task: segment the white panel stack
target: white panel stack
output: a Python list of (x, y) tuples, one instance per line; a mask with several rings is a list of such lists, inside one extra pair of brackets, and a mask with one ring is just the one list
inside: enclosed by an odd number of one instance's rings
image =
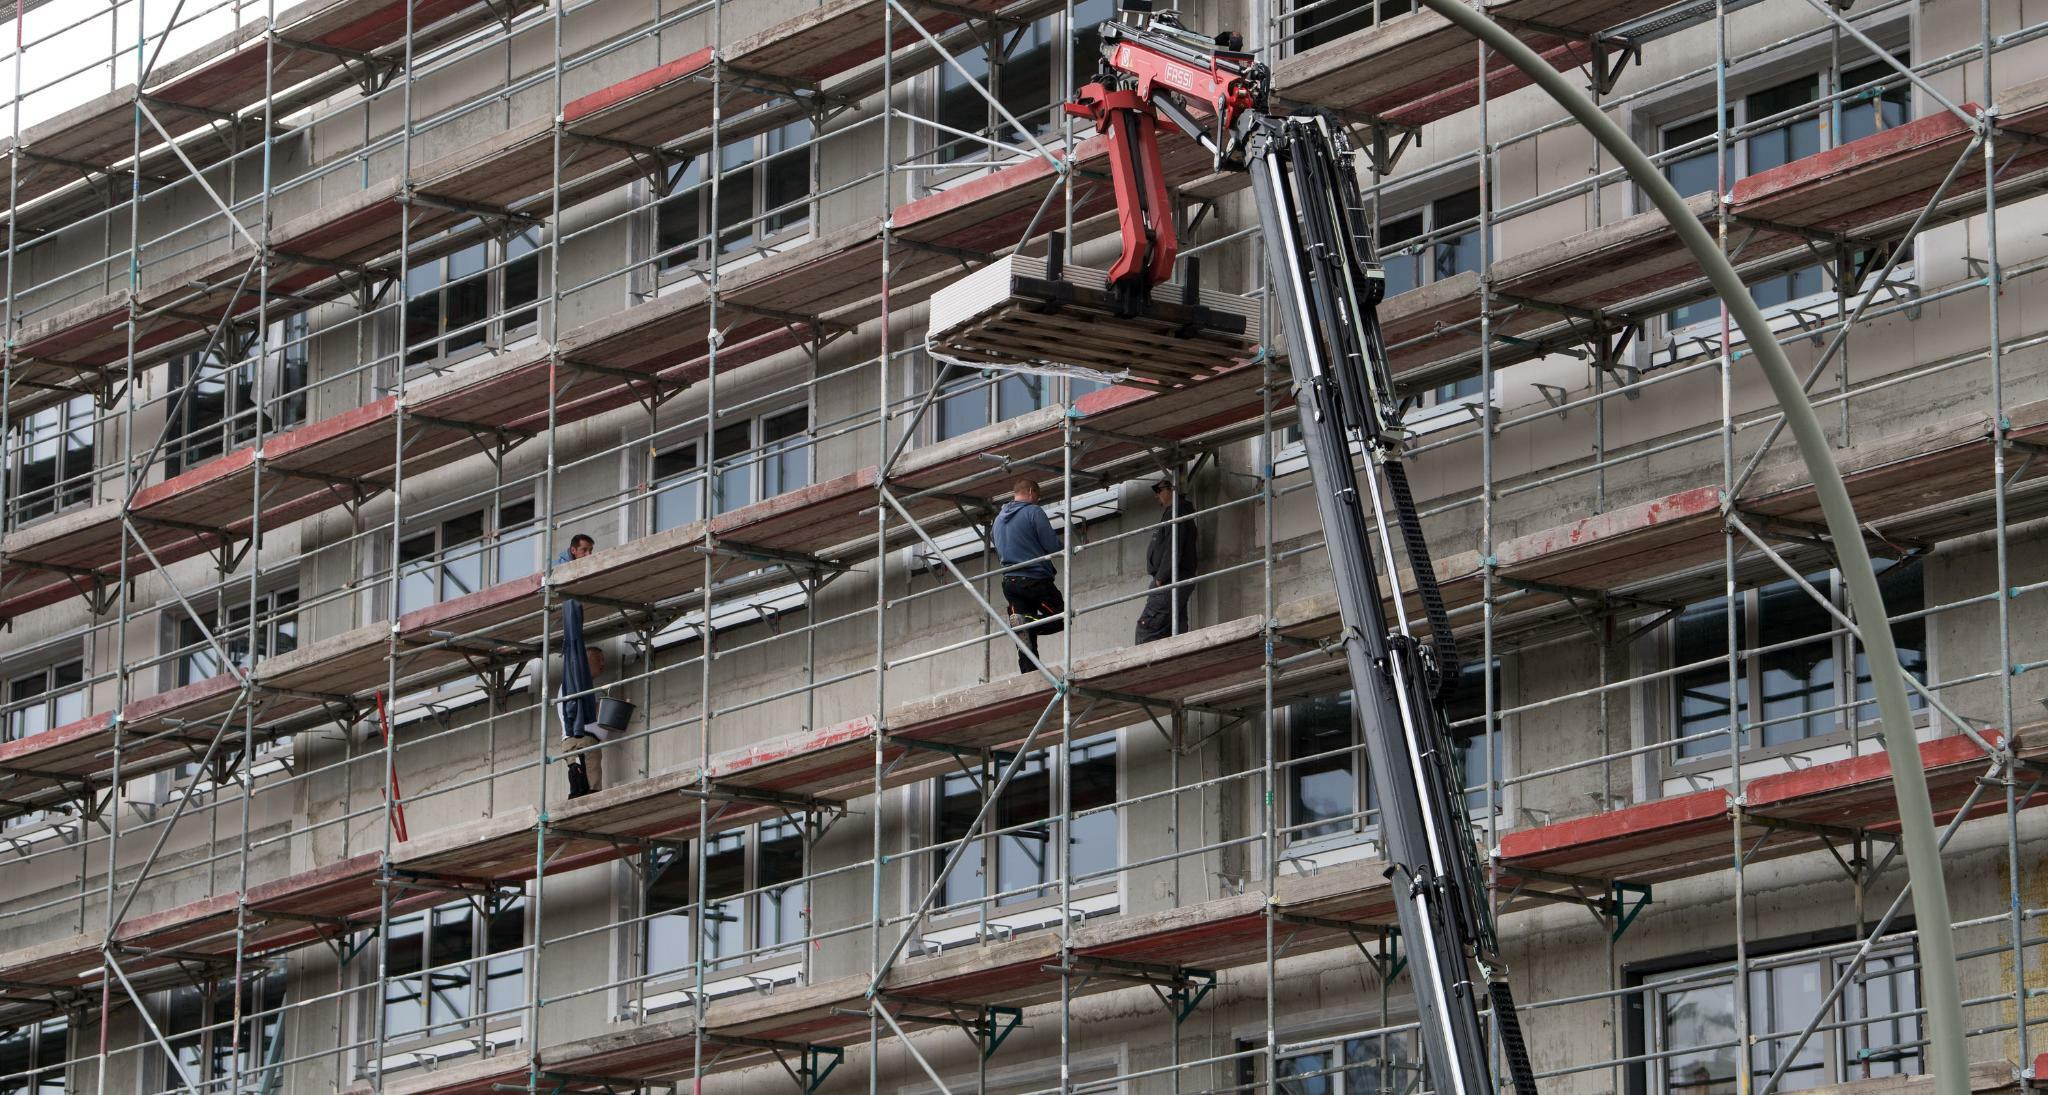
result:
[(1102, 293), (1103, 272), (1066, 267), (1062, 278), (1076, 289), (1075, 298), (1048, 312), (1044, 300), (1016, 292), (1017, 279), (1044, 279), (1046, 264), (1043, 258), (1013, 255), (998, 259), (941, 290), (931, 298), (928, 338), (932, 350), (945, 357), (995, 367), (1018, 367), (1046, 370), (1079, 369), (1171, 384), (1187, 382), (1250, 358), (1260, 344), (1257, 302), (1223, 293), (1202, 291), (1199, 302), (1212, 311), (1244, 319), (1242, 335), (1203, 328), (1183, 336), (1179, 320), (1158, 313), (1177, 312), (1183, 289), (1173, 282), (1156, 287), (1152, 299), (1162, 305), (1141, 316), (1115, 317)]

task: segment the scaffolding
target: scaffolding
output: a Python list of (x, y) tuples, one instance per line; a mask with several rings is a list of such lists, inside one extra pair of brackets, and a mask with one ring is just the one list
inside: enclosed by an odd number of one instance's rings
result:
[[(1086, 74), (1102, 0), (305, 0), (13, 3), (4, 344), (0, 748), (0, 904), (0, 1091), (656, 1092), (714, 1081), (951, 1091), (1416, 1091), (1399, 942), (1363, 791), (1320, 813), (1289, 805), (1300, 779), (1361, 769), (1363, 743), (1290, 748), (1290, 711), (1345, 687), (1278, 345), (1174, 362), (1176, 332), (1114, 385), (946, 366), (923, 344), (924, 304), (943, 285), (1010, 255), (1083, 270), (1116, 228), (1100, 142), (1029, 83)], [(1857, 625), (1827, 587), (1831, 553), (1813, 494), (1678, 239), (1570, 123), (1513, 94), (1527, 82), (1432, 13), (1352, 0), (1220, 0), (1189, 11), (1191, 25), (1244, 27), (1287, 104), (1337, 112), (1359, 139), (1361, 178), (1383, 236), (1423, 198), (1472, 189), (1474, 212), (1433, 214), (1382, 251), (1417, 272), (1381, 309), (1395, 377), (1418, 397), (1411, 454), (1453, 622), (1477, 666), (1463, 712), (1492, 885), (1546, 1091), (1889, 1091), (1919, 1061), (1918, 998), (1889, 989), (1913, 963), (1886, 758), (1858, 717)], [(2048, 188), (2048, 24), (1989, 3), (1498, 0), (1486, 10), (1656, 141), (1659, 162), (1712, 178), (1694, 204), (1749, 281), (1800, 286), (1773, 315), (1836, 434), (1844, 480), (1890, 576), (1974, 555), (1888, 623), (1954, 631), (1912, 674), (1942, 842), (1972, 873), (1956, 923), (1978, 1090), (2039, 1089), (2040, 857), (2048, 728), (2025, 714), (2044, 579), (2019, 551), (2048, 509), (2048, 400), (2024, 303), (2047, 264), (2027, 201)], [(1189, 142), (1168, 141), (1165, 162), (1204, 287), (1265, 306), (1241, 185)], [(1060, 639), (1029, 647), (1006, 612), (987, 522), (1020, 478), (1062, 516)], [(1166, 585), (1197, 590), (1204, 624), (1137, 646), (1121, 638), (1149, 589), (1127, 572), (1165, 520), (1128, 512), (1127, 485), (1162, 479), (1193, 498), (1210, 557)], [(559, 662), (563, 605), (575, 601), (636, 721), (606, 741), (603, 788), (566, 799)], [(1725, 1030), (1681, 1045), (1648, 1035), (1647, 998), (1726, 988)], [(1820, 706), (1774, 704), (1756, 666), (1819, 641), (1835, 652)], [(1798, 1011), (1769, 996), (1774, 972), (1813, 960), (1825, 976)], [(1764, 588), (1816, 621), (1787, 640), (1754, 626)], [(1754, 93), (1792, 59), (1822, 74), (1797, 102)], [(424, 942), (444, 913), (487, 941), (438, 950)], [(683, 956), (655, 970), (653, 926), (681, 921)], [(1354, 973), (1333, 1009), (1301, 987), (1332, 968)], [(77, 678), (17, 691), (21, 671), (76, 660)], [(1719, 634), (1697, 658), (1662, 638), (1684, 622)], [(1500, 683), (1504, 658), (1582, 667)], [(168, 1023), (164, 994), (198, 990), (196, 1019)], [(796, 404), (802, 427), (771, 438), (753, 424)], [(1021, 853), (1033, 870), (1014, 886), (991, 863)], [(1688, 686), (1689, 722), (1649, 713)], [(1797, 903), (1848, 911), (1823, 932)], [(1107, 790), (1090, 756), (1116, 741)], [(762, 878), (766, 831), (787, 862)]]

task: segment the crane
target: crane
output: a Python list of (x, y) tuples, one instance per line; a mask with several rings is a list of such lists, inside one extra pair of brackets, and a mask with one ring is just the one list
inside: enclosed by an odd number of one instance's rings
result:
[[(1178, 251), (1171, 200), (1160, 163), (1158, 128), (1162, 118), (1213, 153), (1216, 169), (1249, 173), (1272, 278), (1272, 302), (1280, 320), (1342, 620), (1343, 645), (1379, 807), (1380, 832), (1416, 1000), (1419, 1037), (1430, 1086), (1441, 1095), (1490, 1095), (1497, 1090), (1485, 1023), (1490, 1015), (1516, 1095), (1535, 1095), (1533, 1076), (1499, 951), (1455, 749), (1442, 709), (1456, 675), (1456, 647), (1401, 460), (1403, 407), (1394, 390), (1377, 317), (1384, 286), (1344, 130), (1325, 114), (1271, 112), (1269, 74), (1234, 33), (1206, 36), (1184, 26), (1175, 12), (1151, 13), (1149, 0), (1123, 0), (1130, 23), (1111, 21), (1101, 27), (1102, 68), (1064, 109), (1092, 121), (1107, 140), (1122, 247), (1105, 280), (1116, 313), (1135, 316), (1173, 271)], [(1425, 621), (1410, 620), (1392, 551), (1400, 541)], [(1377, 544), (1394, 597), (1385, 602), (1373, 556)], [(1352, 452), (1363, 451), (1362, 476), (1353, 466)]]

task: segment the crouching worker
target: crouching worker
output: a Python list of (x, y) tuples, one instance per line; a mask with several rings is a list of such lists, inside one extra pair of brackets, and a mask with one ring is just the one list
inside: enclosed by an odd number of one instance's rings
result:
[[(566, 599), (561, 606), (562, 633), (560, 646), (563, 662), (559, 693), (564, 753), (571, 757), (567, 767), (569, 788), (568, 797), (573, 799), (591, 793), (600, 787), (603, 730), (598, 724), (598, 699), (593, 687), (605, 668), (603, 650), (585, 644), (583, 608), (578, 600)], [(557, 566), (588, 556), (594, 547), (594, 539), (579, 533), (556, 559)]]
[(1167, 479), (1153, 483), (1155, 497), (1162, 507), (1159, 525), (1153, 531), (1147, 550), (1147, 566), (1151, 587), (1136, 625), (1134, 642), (1142, 644), (1190, 630), (1189, 605), (1197, 572), (1197, 531), (1184, 497)]
[(1061, 550), (1061, 541), (1039, 503), (1038, 483), (1029, 478), (1019, 478), (1013, 485), (1012, 500), (1003, 507), (993, 525), (993, 537), (1004, 571), (1002, 589), (1009, 608), (1011, 628), (1018, 633), (1029, 653), (1018, 652), (1019, 672), (1034, 672), (1040, 635), (1058, 632), (1064, 625), (1064, 602), (1056, 582), (1056, 569), (1048, 556)]

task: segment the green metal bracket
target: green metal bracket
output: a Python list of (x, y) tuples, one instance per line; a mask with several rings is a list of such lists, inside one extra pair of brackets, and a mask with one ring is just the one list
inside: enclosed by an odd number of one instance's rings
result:
[(342, 965), (346, 966), (356, 957), (361, 954), (378, 935), (381, 929), (377, 927), (371, 927), (360, 934), (359, 938), (342, 948), (341, 961)]
[(1383, 959), (1385, 963), (1385, 979), (1390, 982), (1398, 977), (1407, 964), (1407, 959), (1400, 951), (1401, 930), (1396, 926), (1388, 926), (1384, 931), (1385, 953)]
[(826, 1079), (844, 1060), (844, 1051), (841, 1047), (814, 1045), (806, 1046), (804, 1070), (806, 1095), (814, 1095)]
[(1016, 1007), (991, 1005), (986, 1007), (987, 1041), (982, 1055), (984, 1060), (990, 1059), (1009, 1035), (1022, 1025), (1023, 1009)]
[(1188, 981), (1193, 983), (1175, 989), (1169, 996), (1174, 1006), (1176, 1027), (1187, 1020), (1217, 985), (1217, 975), (1212, 971), (1192, 969), (1180, 971)]
[(1652, 889), (1648, 884), (1611, 882), (1607, 913), (1616, 921), (1611, 933), (1611, 939), (1618, 941), (1626, 932), (1643, 909), (1652, 902)]

